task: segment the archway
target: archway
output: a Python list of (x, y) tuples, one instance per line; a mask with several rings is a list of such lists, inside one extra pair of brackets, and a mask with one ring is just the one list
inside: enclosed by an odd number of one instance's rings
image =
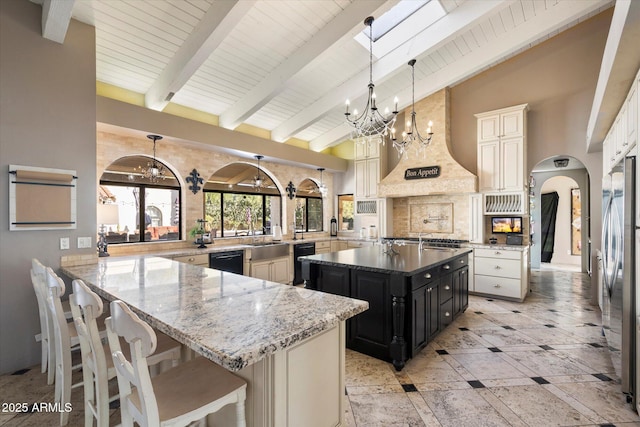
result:
[[(531, 268), (538, 269), (546, 265), (561, 269), (571, 269), (573, 265), (582, 272), (590, 272), (590, 240), (589, 187), (589, 173), (582, 162), (570, 156), (553, 156), (538, 163), (531, 172), (530, 194), (531, 246)], [(549, 240), (543, 248), (543, 229), (542, 194), (549, 194), (554, 192), (558, 194), (558, 208), (554, 224), (555, 228), (553, 247), (550, 249)], [(543, 264), (543, 253), (549, 258), (548, 250), (554, 252), (547, 263)]]

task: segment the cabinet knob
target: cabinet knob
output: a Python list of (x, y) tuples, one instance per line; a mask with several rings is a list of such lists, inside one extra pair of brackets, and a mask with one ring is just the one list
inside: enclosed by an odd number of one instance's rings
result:
[(494, 254), (497, 255), (501, 255), (501, 252), (497, 251), (495, 251)]
[(445, 288), (445, 290), (450, 290), (450, 286), (448, 285), (446, 285)]
[(446, 312), (445, 313), (445, 317), (450, 317), (450, 313), (448, 311)]
[(500, 284), (496, 284), (495, 283), (494, 288), (499, 288), (502, 286)]
[(450, 268), (451, 267), (447, 264), (443, 266), (444, 271), (445, 270), (449, 270)]
[(431, 293), (433, 289), (434, 288), (428, 288), (427, 291), (429, 293)]
[(195, 258), (191, 257), (187, 260), (190, 262), (194, 262), (195, 260)]
[(433, 276), (429, 273), (427, 273), (423, 276), (427, 279), (429, 279)]
[(499, 269), (500, 269), (502, 268), (498, 265), (497, 264), (494, 268), (498, 270)]
[(464, 258), (463, 260), (462, 258), (460, 261), (461, 264), (464, 264), (465, 262)]
[(622, 151), (618, 150), (616, 151), (616, 155), (618, 155), (622, 153), (620, 152)]

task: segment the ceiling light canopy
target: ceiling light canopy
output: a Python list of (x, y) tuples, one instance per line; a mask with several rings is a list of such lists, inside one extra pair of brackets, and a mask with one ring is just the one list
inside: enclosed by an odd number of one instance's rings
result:
[(398, 151), (399, 157), (406, 153), (410, 146), (414, 144), (417, 145), (418, 150), (421, 150), (430, 144), (433, 134), (432, 128), (433, 124), (430, 120), (426, 129), (426, 137), (423, 137), (419, 132), (416, 120), (415, 103), (415, 66), (416, 60), (412, 59), (408, 63), (412, 71), (412, 108), (410, 120), (407, 120), (405, 129), (402, 133), (402, 140), (398, 141), (396, 137), (396, 128), (391, 128), (391, 136), (394, 148)]
[(347, 121), (353, 128), (351, 136), (356, 142), (363, 143), (367, 143), (376, 139), (384, 145), (385, 138), (389, 133), (390, 128), (394, 125), (398, 111), (398, 101), (397, 96), (394, 100), (395, 105), (394, 111), (390, 113), (387, 108), (381, 114), (376, 104), (376, 95), (374, 90), (375, 86), (373, 82), (373, 40), (372, 26), (374, 18), (370, 16), (365, 19), (364, 24), (368, 26), (370, 31), (369, 44), (369, 60), (370, 58), (369, 70), (370, 80), (368, 86), (368, 93), (367, 104), (360, 115), (357, 109), (354, 109), (352, 114), (349, 110), (351, 102), (347, 99), (345, 103), (346, 107), (345, 116)]

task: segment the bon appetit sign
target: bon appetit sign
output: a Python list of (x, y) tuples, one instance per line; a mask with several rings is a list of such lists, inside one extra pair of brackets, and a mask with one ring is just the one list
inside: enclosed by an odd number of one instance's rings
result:
[(407, 169), (406, 168), (404, 176), (405, 180), (419, 179), (436, 178), (440, 176), (441, 169), (440, 166), (430, 166), (426, 167), (411, 168)]

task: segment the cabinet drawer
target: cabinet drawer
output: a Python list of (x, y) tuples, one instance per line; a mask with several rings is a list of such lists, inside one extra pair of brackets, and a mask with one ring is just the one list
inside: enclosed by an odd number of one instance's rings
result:
[(412, 289), (413, 290), (417, 289), (436, 280), (439, 276), (439, 275), (436, 269), (426, 271), (416, 274), (411, 277), (411, 281)]
[(370, 241), (348, 241), (347, 243), (347, 247), (350, 248), (356, 248), (372, 246), (374, 244)]
[(477, 257), (475, 259), (475, 267), (474, 274), (493, 276), (512, 278), (517, 279), (521, 279), (521, 264), (520, 260), (502, 259)]
[(208, 268), (209, 263), (208, 254), (196, 254), (198, 255), (180, 256), (174, 257), (173, 260), (175, 261), (187, 263), (195, 265), (207, 266)]
[(440, 282), (439, 291), (439, 301), (442, 303), (452, 298), (453, 294), (453, 288), (451, 279), (450, 277), (448, 278), (444, 278), (443, 282), (441, 284)]
[(517, 279), (513, 279), (498, 277), (480, 275), (476, 274), (475, 277), (475, 291), (480, 293), (521, 299), (521, 281)]
[(517, 251), (496, 249), (487, 249), (476, 248), (474, 251), (474, 257), (487, 257), (503, 259), (514, 259), (521, 260), (521, 252)]
[(445, 302), (440, 305), (441, 327), (443, 330), (447, 326), (452, 323), (453, 319), (453, 299), (449, 299), (449, 300)]
[(440, 275), (441, 275), (453, 272), (453, 271), (468, 265), (468, 256), (462, 256), (464, 257), (457, 258), (448, 262), (444, 264), (439, 267)]
[(331, 244), (331, 242), (329, 241), (319, 241), (315, 243), (315, 245), (316, 249), (323, 248), (330, 248)]

